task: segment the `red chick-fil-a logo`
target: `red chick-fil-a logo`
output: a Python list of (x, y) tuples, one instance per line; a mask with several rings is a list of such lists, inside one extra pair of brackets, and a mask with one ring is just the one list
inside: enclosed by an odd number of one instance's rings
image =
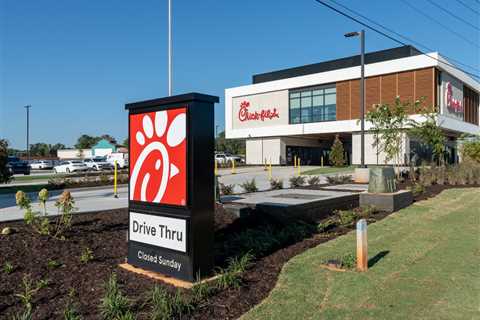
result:
[(250, 103), (247, 101), (243, 101), (240, 105), (240, 109), (238, 115), (239, 120), (243, 122), (246, 121), (254, 120), (258, 120), (265, 121), (265, 119), (269, 119), (270, 120), (274, 118), (279, 118), (279, 114), (276, 108), (270, 109), (262, 109), (261, 111), (249, 112), (248, 109), (250, 107)]
[(456, 113), (462, 113), (463, 111), (462, 101), (454, 98), (453, 95), (452, 86), (450, 82), (447, 82), (446, 85), (445, 98), (446, 96), (446, 104), (448, 109)]

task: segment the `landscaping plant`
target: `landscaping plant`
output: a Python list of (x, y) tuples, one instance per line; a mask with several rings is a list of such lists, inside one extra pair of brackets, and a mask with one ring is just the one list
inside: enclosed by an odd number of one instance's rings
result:
[(320, 184), (320, 177), (318, 176), (311, 176), (307, 181), (308, 185), (312, 186), (316, 186)]
[(80, 257), (80, 262), (84, 264), (85, 264), (89, 262), (94, 259), (93, 251), (88, 247), (85, 247), (82, 252), (82, 253)]
[(153, 320), (163, 320), (178, 319), (182, 318), (192, 312), (194, 308), (194, 306), (185, 295), (182, 294), (178, 288), (175, 293), (171, 296), (165, 288), (161, 286), (155, 285), (152, 291), (150, 301), (151, 310), (150, 319)]
[(330, 157), (329, 155), (331, 164), (335, 167), (340, 167), (344, 166), (346, 162), (345, 159), (344, 153), (345, 153), (344, 149), (343, 144), (339, 138), (339, 134), (336, 134), (333, 144), (331, 148)]
[(253, 179), (249, 181), (245, 181), (245, 182), (241, 184), (241, 186), (244, 190), (245, 192), (249, 193), (253, 192), (257, 192), (258, 190), (256, 183), (255, 178), (251, 178)]
[(283, 180), (281, 179), (277, 179), (273, 178), (271, 179), (270, 180), (270, 186), (272, 190), (278, 190), (283, 188)]
[(130, 310), (131, 304), (127, 297), (124, 296), (119, 287), (117, 280), (116, 274), (113, 272), (104, 286), (105, 290), (105, 294), (101, 301), (100, 309), (100, 313), (103, 319), (108, 320), (114, 320), (121, 319), (125, 317), (131, 317), (132, 315)]
[(305, 177), (303, 176), (293, 176), (289, 179), (290, 187), (293, 188), (297, 188), (305, 184)]
[(230, 195), (234, 193), (235, 184), (227, 184), (219, 183), (220, 187), (220, 191), (222, 195)]
[(4, 139), (0, 139), (0, 184), (5, 183), (9, 183), (12, 178), (12, 172), (8, 169), (7, 165), (8, 159), (8, 142)]
[(19, 298), (23, 307), (23, 312), (19, 314), (13, 316), (14, 319), (32, 319), (33, 315), (33, 299), (36, 293), (41, 289), (45, 287), (45, 281), (39, 281), (35, 286), (33, 280), (29, 274), (25, 274), (22, 279), (22, 283), (23, 291), (14, 295)]
[(461, 151), (462, 159), (465, 160), (469, 159), (475, 162), (480, 163), (480, 134), (476, 134), (478, 135), (466, 135), (462, 136), (462, 144)]
[(13, 263), (12, 265), (10, 262), (6, 261), (3, 266), (3, 269), (4, 273), (9, 274), (13, 273), (14, 269)]
[(343, 184), (352, 183), (353, 181), (352, 177), (349, 175), (337, 175), (339, 174), (332, 176), (327, 176), (327, 182), (330, 184)]

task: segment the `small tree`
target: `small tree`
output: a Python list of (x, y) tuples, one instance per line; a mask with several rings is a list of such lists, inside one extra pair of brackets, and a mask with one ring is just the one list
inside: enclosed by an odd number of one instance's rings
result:
[(11, 180), (12, 174), (12, 172), (7, 168), (8, 156), (8, 143), (5, 139), (0, 139), (0, 183), (7, 183)]
[(414, 106), (417, 111), (424, 117), (424, 121), (420, 122), (415, 120), (410, 120), (411, 129), (409, 131), (412, 136), (416, 138), (422, 143), (431, 147), (435, 160), (439, 163), (443, 164), (444, 160), (445, 146), (446, 140), (445, 136), (442, 131), (437, 122), (438, 114), (435, 108), (432, 107), (428, 108), (423, 107), (419, 108), (421, 102), (417, 101)]
[(344, 149), (343, 144), (339, 138), (339, 137), (338, 133), (335, 137), (335, 139), (331, 148), (330, 157), (330, 161), (334, 167), (341, 167), (345, 165)]
[(385, 152), (385, 163), (392, 161), (396, 167), (399, 165), (402, 157), (404, 130), (408, 121), (408, 110), (410, 106), (410, 102), (402, 103), (398, 97), (397, 97), (393, 106), (386, 104), (382, 104), (375, 106), (375, 108), (367, 113), (365, 118), (372, 124), (372, 130), (374, 134), (374, 142), (372, 146), (377, 148), (378, 152)]
[(462, 160), (467, 160), (467, 159), (475, 161), (479, 163), (480, 163), (480, 135), (472, 136), (467, 135), (462, 137), (462, 143), (461, 150)]

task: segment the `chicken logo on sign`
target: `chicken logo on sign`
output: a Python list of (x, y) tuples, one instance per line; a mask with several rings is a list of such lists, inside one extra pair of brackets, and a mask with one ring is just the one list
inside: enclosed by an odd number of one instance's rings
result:
[(130, 170), (130, 200), (186, 206), (186, 199), (186, 107), (156, 112), (150, 112), (130, 115), (130, 159), (131, 163)]

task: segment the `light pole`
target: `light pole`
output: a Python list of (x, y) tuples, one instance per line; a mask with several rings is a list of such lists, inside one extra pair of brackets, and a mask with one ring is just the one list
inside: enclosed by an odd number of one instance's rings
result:
[(172, 61), (173, 57), (172, 48), (172, 0), (168, 0), (168, 92), (169, 96), (171, 96), (173, 91), (172, 84)]
[(343, 35), (348, 38), (349, 37), (353, 37), (360, 36), (361, 65), (361, 69), (360, 92), (360, 103), (361, 137), (361, 168), (365, 168), (365, 152), (364, 148), (365, 140), (364, 128), (365, 122), (364, 117), (365, 119), (365, 81), (364, 77), (365, 55), (365, 32), (363, 29), (359, 32), (350, 32)]
[(26, 144), (27, 156), (27, 160), (30, 160), (29, 140), (29, 110), (31, 107), (31, 105), (27, 105), (23, 107), (26, 109)]

